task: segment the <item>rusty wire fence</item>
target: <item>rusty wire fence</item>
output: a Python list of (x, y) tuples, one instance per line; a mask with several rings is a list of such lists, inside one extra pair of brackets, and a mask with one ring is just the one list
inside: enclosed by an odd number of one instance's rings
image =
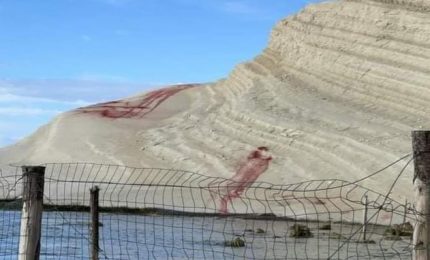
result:
[[(287, 185), (275, 185), (261, 182), (253, 184), (234, 196), (228, 196), (240, 184), (227, 179), (211, 177), (191, 172), (165, 169), (152, 169), (85, 163), (70, 163), (66, 164), (45, 164), (44, 209), (42, 222), (41, 259), (88, 259), (91, 253), (91, 241), (90, 189), (96, 186), (100, 188), (99, 197), (100, 216), (99, 259), (411, 259), (412, 252), (411, 239), (413, 227), (416, 222), (414, 206), (398, 202), (388, 197), (398, 178), (393, 182), (387, 194), (381, 194), (359, 185), (364, 179), (350, 182), (335, 179), (310, 181)], [(18, 259), (22, 202), (22, 167), (3, 167), (0, 177), (0, 259)], [(412, 156), (406, 156), (393, 163), (408, 165)], [(228, 212), (219, 212), (223, 203), (228, 205)], [(370, 178), (379, 171), (365, 178)]]

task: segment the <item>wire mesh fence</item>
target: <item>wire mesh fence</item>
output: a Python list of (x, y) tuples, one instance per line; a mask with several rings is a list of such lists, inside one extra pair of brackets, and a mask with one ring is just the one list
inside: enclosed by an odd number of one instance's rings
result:
[[(88, 259), (91, 254), (91, 234), (90, 189), (96, 186), (100, 188), (99, 197), (100, 216), (99, 259), (412, 259), (412, 233), (416, 220), (414, 207), (410, 204), (400, 203), (387, 196), (395, 185), (395, 181), (386, 195), (368, 189), (360, 185), (361, 180), (350, 182), (336, 179), (308, 181), (289, 185), (276, 185), (260, 182), (245, 188), (232, 180), (206, 176), (191, 172), (167, 169), (141, 168), (85, 163), (70, 163), (66, 164), (45, 164), (44, 207), (42, 222), (41, 259)], [(2, 169), (0, 180), (0, 259), (17, 259), (19, 252), (20, 228), (22, 213), (22, 167), (11, 167)]]

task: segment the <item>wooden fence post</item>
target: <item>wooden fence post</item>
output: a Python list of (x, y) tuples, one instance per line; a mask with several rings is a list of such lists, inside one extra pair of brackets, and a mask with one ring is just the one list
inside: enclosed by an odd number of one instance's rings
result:
[(368, 211), (368, 197), (366, 193), (365, 198), (365, 206), (363, 216), (363, 226), (362, 230), (363, 236), (363, 241), (366, 241), (367, 239), (367, 227), (368, 217), (367, 219)]
[(98, 260), (99, 258), (99, 190), (100, 190), (98, 186), (96, 186), (90, 189), (90, 201), (91, 223), (91, 259), (94, 260)]
[(403, 221), (402, 222), (403, 224), (407, 222), (408, 206), (408, 202), (406, 198), (405, 200), (405, 205), (403, 217)]
[(412, 131), (412, 141), (414, 160), (414, 167), (415, 171), (413, 180), (416, 191), (416, 207), (418, 215), (417, 218), (417, 222), (414, 229), (413, 242), (414, 247), (413, 256), (413, 260), (426, 260), (430, 259), (430, 227), (429, 229), (430, 221), (430, 131)]
[(42, 220), (44, 185), (44, 179), (45, 167), (37, 166), (22, 166), (23, 176), (23, 193), (22, 197), (23, 203), (20, 228), (19, 256), (19, 260), (38, 260), (40, 256), (40, 244)]

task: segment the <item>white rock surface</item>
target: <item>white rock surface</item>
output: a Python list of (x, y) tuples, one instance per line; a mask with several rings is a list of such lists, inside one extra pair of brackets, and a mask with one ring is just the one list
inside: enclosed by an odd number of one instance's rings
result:
[[(252, 61), (237, 66), (227, 78), (214, 83), (187, 88), (169, 97), (160, 105), (141, 117), (111, 119), (92, 113), (84, 114), (79, 110), (62, 114), (30, 136), (17, 144), (0, 150), (0, 164), (16, 163), (27, 164), (54, 162), (85, 162), (108, 163), (140, 167), (178, 168), (211, 176), (232, 177), (241, 161), (256, 147), (267, 146), (273, 158), (269, 168), (258, 180), (279, 184), (284, 184), (310, 180), (334, 178), (355, 181), (411, 152), (410, 130), (430, 127), (430, 0), (392, 0), (378, 1), (358, 0), (353, 1), (336, 1), (310, 5), (299, 13), (280, 21), (273, 29), (268, 47)], [(385, 193), (403, 166), (403, 162), (362, 183), (366, 187)], [(392, 194), (401, 201), (405, 198), (412, 199), (412, 167), (408, 167)], [(145, 93), (124, 101), (138, 101), (148, 97)]]

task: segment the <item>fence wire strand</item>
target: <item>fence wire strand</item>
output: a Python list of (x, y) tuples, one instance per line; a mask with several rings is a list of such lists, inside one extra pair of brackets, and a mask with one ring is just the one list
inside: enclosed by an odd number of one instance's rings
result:
[[(365, 181), (410, 157), (408, 154), (364, 178), (351, 182), (338, 179), (316, 180), (284, 185), (276, 185), (265, 182), (257, 182), (233, 195), (232, 191), (243, 184), (227, 179), (207, 176), (192, 172), (169, 169), (151, 168), (140, 168), (89, 163), (55, 163), (45, 164), (44, 207), (42, 226), (41, 254), (43, 259), (88, 259), (91, 253), (91, 238), (90, 189), (99, 186), (100, 220), (99, 259), (312, 259), (412, 259), (412, 230), (417, 222), (415, 206), (398, 202), (392, 198), (392, 192), (413, 158), (405, 164), (385, 194), (363, 187)], [(20, 166), (13, 166), (0, 170), (0, 217), (2, 224), (0, 231), (0, 259), (16, 259), (18, 255), (19, 233), (22, 203), (22, 174)], [(223, 205), (227, 207), (227, 212), (222, 210)], [(368, 216), (364, 222), (365, 209)]]

